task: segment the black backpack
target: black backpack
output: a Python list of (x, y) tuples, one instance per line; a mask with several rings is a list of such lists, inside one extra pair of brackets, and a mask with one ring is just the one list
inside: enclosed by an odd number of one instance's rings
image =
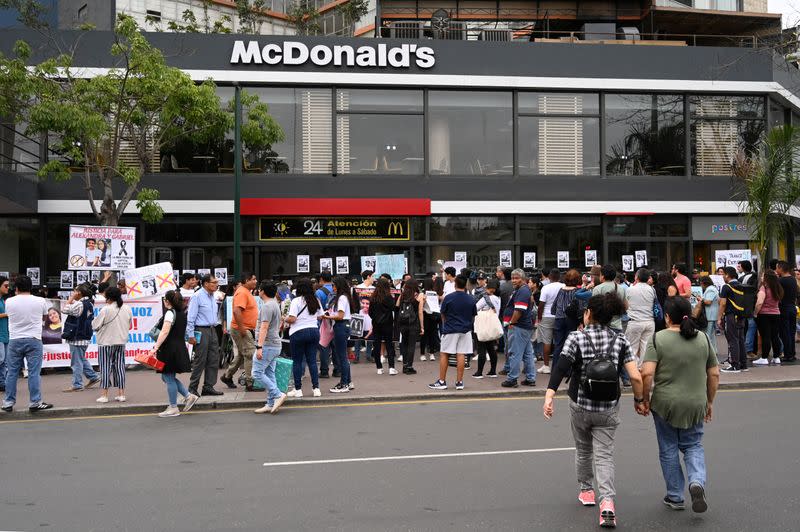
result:
[(590, 400), (608, 402), (617, 400), (620, 396), (620, 387), (619, 380), (622, 356), (619, 363), (615, 364), (611, 355), (616, 342), (620, 335), (615, 333), (606, 351), (599, 354), (588, 335), (582, 331), (594, 356), (588, 363), (584, 363), (581, 372), (581, 384), (585, 396)]
[(413, 304), (409, 302), (401, 302), (400, 311), (398, 315), (398, 320), (399, 324), (404, 326), (413, 325), (418, 319), (417, 310)]
[(566, 317), (575, 322), (582, 323), (583, 316), (588, 304), (588, 300), (584, 298), (579, 298), (573, 296), (573, 298), (566, 307), (564, 313)]
[(727, 303), (731, 306), (732, 312), (736, 317), (745, 318), (750, 318), (754, 317), (754, 312), (757, 295), (757, 291), (755, 286), (745, 285), (738, 283), (735, 287), (729, 283), (727, 285), (730, 290), (730, 294), (727, 298)]

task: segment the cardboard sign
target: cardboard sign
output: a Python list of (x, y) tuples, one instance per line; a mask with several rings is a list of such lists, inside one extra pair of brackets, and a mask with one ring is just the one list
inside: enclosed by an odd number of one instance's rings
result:
[(69, 225), (69, 249), (68, 270), (127, 270), (135, 267), (136, 228), (130, 227), (95, 226)]
[(737, 250), (717, 250), (715, 253), (716, 268), (720, 267), (729, 266), (736, 267), (740, 261), (748, 260), (752, 262), (752, 252), (748, 249), (741, 249)]
[(174, 279), (172, 264), (168, 262), (163, 262), (156, 264), (128, 270), (123, 273), (127, 291), (127, 297), (130, 299), (137, 299), (161, 295), (168, 291), (178, 289)]

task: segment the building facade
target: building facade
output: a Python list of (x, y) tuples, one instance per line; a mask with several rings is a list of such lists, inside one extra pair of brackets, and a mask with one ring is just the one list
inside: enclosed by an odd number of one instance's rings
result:
[[(464, 250), (469, 266), (488, 270), (498, 265), (501, 251), (510, 251), (514, 267), (535, 252), (537, 268), (557, 267), (559, 252), (566, 252), (571, 266), (585, 268), (587, 251), (596, 251), (598, 261), (621, 265), (622, 256), (646, 250), (650, 267), (663, 269), (682, 261), (704, 270), (712, 269), (716, 250), (749, 248), (749, 236), (731, 188), (730, 163), (737, 150), (753, 150), (769, 127), (800, 123), (799, 77), (768, 49), (679, 45), (548, 42), (483, 43), (447, 40), (311, 38), (151, 34), (151, 41), (163, 50), (186, 50), (167, 59), (197, 79), (215, 78), (222, 100), (232, 99), (235, 83), (260, 96), (284, 131), (285, 140), (261, 151), (245, 151), (240, 203), (243, 231), (243, 267), (263, 277), (297, 275), (297, 255), (309, 255), (313, 272), (323, 258), (348, 257), (348, 272), (359, 272), (362, 256), (405, 253), (411, 273), (423, 273)], [(144, 177), (143, 186), (159, 188), (166, 217), (154, 227), (141, 222), (132, 207), (121, 223), (138, 227), (137, 255), (141, 264), (170, 260), (176, 269), (233, 267), (233, 152), (230, 137), (201, 145), (186, 143), (162, 150), (160, 170)], [(0, 240), (7, 251), (0, 259), (0, 271), (18, 272), (37, 265), (45, 278), (55, 280), (66, 265), (68, 224), (94, 223), (81, 183), (40, 181), (31, 176), (40, 147), (28, 145), (26, 167), (18, 136), (0, 172), (8, 185), (0, 193)], [(114, 66), (111, 59), (87, 52), (76, 56), (77, 64), (102, 69)], [(84, 36), (86, 50), (106, 48), (110, 35), (97, 31)], [(3, 52), (22, 34), (8, 32), (0, 38)], [(793, 255), (794, 242), (791, 238), (776, 249), (783, 256)], [(41, 59), (47, 50), (35, 48)]]

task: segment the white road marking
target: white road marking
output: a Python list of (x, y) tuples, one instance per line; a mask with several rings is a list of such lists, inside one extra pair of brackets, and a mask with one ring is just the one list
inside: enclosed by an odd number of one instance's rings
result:
[(266, 462), (262, 465), (265, 467), (272, 467), (302, 465), (335, 464), (343, 463), (364, 462), (392, 461), (443, 458), (485, 456), (524, 454), (532, 454), (556, 452), (570, 451), (574, 451), (576, 447), (563, 447), (561, 448), (527, 449), (517, 450), (453, 453), (414, 455), (382, 456), (383, 457), (370, 457), (335, 459), (302, 461)]

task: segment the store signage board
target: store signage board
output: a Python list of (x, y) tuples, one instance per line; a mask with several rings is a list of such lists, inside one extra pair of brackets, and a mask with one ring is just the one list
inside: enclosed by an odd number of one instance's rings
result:
[(258, 41), (251, 40), (246, 43), (242, 40), (237, 40), (232, 47), (230, 64), (256, 64), (296, 66), (303, 65), (309, 62), (317, 66), (362, 67), (407, 69), (413, 65), (422, 69), (432, 68), (435, 63), (435, 53), (432, 48), (414, 43), (402, 44), (394, 47), (384, 43), (374, 45), (366, 43), (362, 46), (318, 44), (311, 47), (305, 43), (293, 41), (286, 41), (282, 43), (268, 43), (262, 46)]
[(381, 217), (377, 218), (369, 217), (360, 218), (350, 217), (345, 218), (333, 217), (262, 217), (259, 223), (259, 240), (264, 241), (340, 240), (405, 241), (410, 239), (410, 223), (408, 217)]

